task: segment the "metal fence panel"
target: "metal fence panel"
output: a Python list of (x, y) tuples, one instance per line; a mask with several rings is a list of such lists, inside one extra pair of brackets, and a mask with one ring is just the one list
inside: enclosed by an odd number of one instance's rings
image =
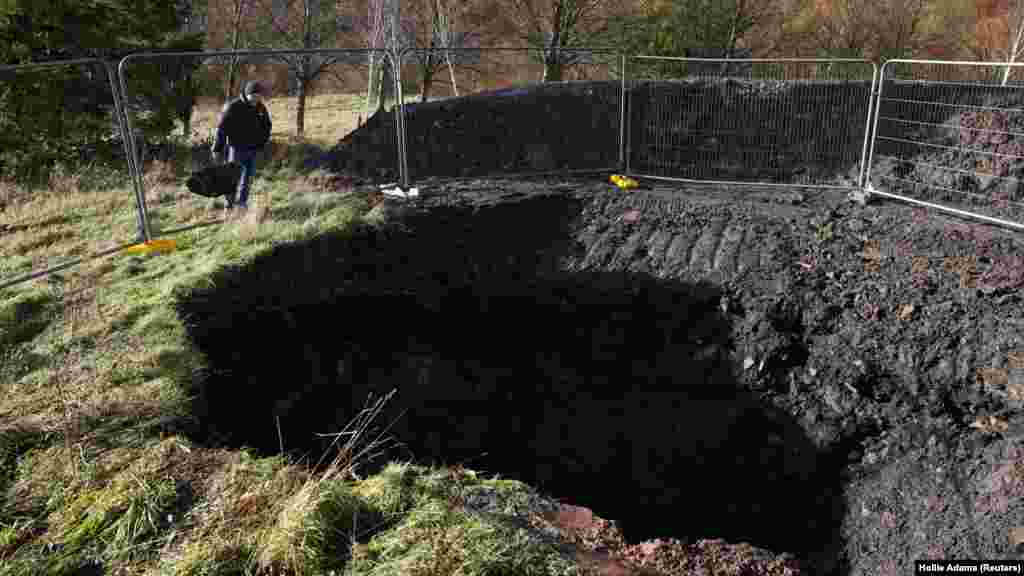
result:
[[(535, 48), (461, 48), (457, 49), (409, 50), (402, 54), (402, 90), (415, 95), (403, 97), (402, 117), (408, 177), (403, 183), (428, 179), (439, 181), (470, 177), (558, 174), (605, 171), (622, 168), (623, 56), (614, 50), (587, 48), (559, 49), (559, 61), (563, 63), (561, 81), (541, 82), (544, 75), (543, 52)], [(449, 68), (447, 54), (467, 53), (454, 59)]]
[(636, 56), (629, 58), (628, 105), (625, 158), (629, 175), (678, 181), (841, 188), (859, 187), (863, 177), (871, 116), (870, 109), (878, 69), (871, 61), (851, 59), (763, 59), (683, 58)]
[[(21, 134), (18, 125), (19, 107), (46, 106), (51, 120), (56, 123), (57, 129), (80, 122), (98, 123), (109, 136), (100, 136), (98, 141), (83, 143), (75, 152), (76, 158), (57, 158), (78, 172), (63, 175), (63, 182), (52, 178), (44, 190), (24, 190), (10, 183), (0, 194), (0, 285), (2, 289), (74, 267), (86, 261), (114, 253), (146, 239), (140, 198), (137, 194), (134, 201), (135, 214), (134, 231), (130, 222), (121, 238), (116, 237), (123, 222), (116, 221), (117, 213), (109, 214), (110, 221), (101, 229), (85, 231), (74, 226), (76, 215), (68, 212), (97, 204), (124, 178), (98, 172), (89, 174), (90, 165), (99, 155), (106, 156), (107, 169), (118, 171), (118, 148), (122, 149), (125, 173), (133, 171), (121, 98), (113, 67), (103, 60), (90, 58), (6, 66), (0, 66), (0, 93), (13, 82), (64, 82), (63, 90), (48, 89), (46, 94), (57, 94), (62, 101), (56, 104), (45, 99), (19, 99), (8, 93), (4, 94), (5, 105), (0, 112), (0, 123), (12, 138), (29, 146), (42, 144), (35, 126), (30, 127), (30, 134)], [(86, 256), (69, 258), (53, 256), (54, 244), (41, 237), (47, 235), (59, 242), (61, 251), (66, 251), (73, 242), (71, 252)], [(39, 151), (16, 148), (5, 152), (24, 153), (30, 158), (36, 159)], [(87, 236), (98, 235), (85, 249), (77, 245)], [(68, 68), (77, 69), (81, 74), (65, 75)]]
[[(1024, 90), (1018, 82), (1001, 82), (1008, 64), (997, 62), (965, 62), (926, 60), (892, 60), (884, 63), (874, 120), (875, 127), (869, 157), (866, 187), (872, 193), (1024, 231), (1024, 110)], [(1008, 65), (1014, 72), (1024, 64)]]
[[(216, 123), (226, 99), (237, 98), (245, 81), (258, 79), (271, 89), (264, 101), (272, 116), (272, 140), (256, 158), (256, 176), (250, 186), (251, 205), (269, 206), (271, 189), (260, 176), (268, 168), (308, 172), (318, 168), (339, 172), (363, 172), (382, 179), (398, 180), (401, 154), (398, 106), (370, 97), (371, 79), (383, 79), (381, 62), (391, 62), (385, 50), (350, 49), (305, 49), (297, 50), (253, 50), (194, 52), (144, 52), (127, 55), (119, 64), (119, 80), (127, 102), (132, 102), (126, 114), (135, 153), (144, 149), (151, 153), (136, 160), (140, 168), (135, 183), (143, 202), (146, 221), (152, 237), (222, 222), (223, 200), (212, 200), (190, 194), (183, 185), (189, 174), (210, 164)], [(180, 101), (175, 138), (157, 146), (146, 141), (142, 124), (145, 98), (153, 91), (141, 81), (149, 72), (181, 82), (164, 87), (163, 94), (176, 94)], [(304, 132), (300, 140), (297, 128), (299, 97), (295, 78), (304, 65), (310, 72), (304, 100)], [(237, 69), (230, 90), (225, 89), (225, 73), (233, 61), (247, 64)], [(392, 73), (384, 84), (388, 95), (397, 94), (397, 83)], [(369, 124), (382, 127), (369, 138), (358, 127)], [(192, 124), (186, 134), (185, 123)]]

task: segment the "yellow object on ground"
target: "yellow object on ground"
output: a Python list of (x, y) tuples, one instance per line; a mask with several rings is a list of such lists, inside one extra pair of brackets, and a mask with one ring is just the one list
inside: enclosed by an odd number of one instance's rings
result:
[(125, 249), (126, 252), (131, 253), (137, 253), (166, 252), (176, 250), (176, 240), (151, 240), (150, 242), (134, 245)]
[(611, 182), (624, 190), (634, 188), (638, 186), (638, 182), (636, 180), (623, 176), (615, 174), (610, 177)]

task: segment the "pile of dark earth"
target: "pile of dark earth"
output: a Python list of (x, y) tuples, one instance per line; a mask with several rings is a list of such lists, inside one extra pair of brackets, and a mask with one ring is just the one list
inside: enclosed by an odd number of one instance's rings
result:
[(600, 178), (462, 182), (434, 187), (417, 200), (381, 204), (385, 223), (276, 249), (244, 269), (222, 271), (211, 289), (180, 296), (179, 313), (210, 364), (189, 383), (197, 394), (197, 436), (277, 451), (276, 415), (292, 448), (310, 451), (324, 446), (302, 440), (346, 425), (370, 395), (400, 390), (382, 417), (405, 448), (385, 451), (371, 468), (391, 457), (453, 463), (514, 477), (621, 522), (627, 539), (720, 537), (798, 556), (812, 574), (906, 573), (915, 558), (1017, 558), (1013, 530), (1024, 521), (1024, 431), (1020, 289), (1020, 238), (891, 203), (858, 206), (837, 193), (700, 187), (650, 188), (624, 193)]
[[(504, 174), (611, 169), (619, 164), (623, 109), (627, 110), (630, 167), (641, 172), (662, 171), (667, 163), (683, 170), (688, 178), (796, 183), (832, 181), (850, 183), (848, 171), (858, 163), (862, 148), (871, 86), (870, 80), (823, 83), (792, 83), (701, 78), (684, 81), (635, 81), (626, 85), (627, 107), (623, 107), (623, 84), (617, 80), (535, 84), (426, 102), (407, 104), (403, 112), (410, 179), (483, 177)], [(305, 169), (319, 168), (372, 182), (395, 181), (398, 176), (394, 110), (379, 111), (327, 152), (307, 159)]]

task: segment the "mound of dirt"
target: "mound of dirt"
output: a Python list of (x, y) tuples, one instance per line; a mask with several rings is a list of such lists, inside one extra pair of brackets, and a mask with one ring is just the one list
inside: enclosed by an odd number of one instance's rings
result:
[[(435, 177), (456, 177), (539, 170), (615, 168), (619, 157), (618, 137), (620, 122), (621, 82), (565, 82), (473, 94), (456, 98), (405, 105), (410, 174), (412, 178)], [(348, 135), (325, 156), (311, 163), (335, 172), (347, 172), (374, 180), (395, 179), (397, 175), (395, 111), (378, 111), (362, 126)]]
[[(798, 184), (829, 181), (853, 183), (863, 146), (871, 84), (863, 81), (809, 83), (701, 79), (670, 82), (633, 81), (627, 85), (628, 152), (631, 170), (682, 177), (783, 182)], [(538, 84), (405, 106), (409, 171), (411, 179), (467, 177), (534, 172), (614, 169), (621, 168), (620, 135), (623, 106), (623, 84), (617, 81)], [(323, 157), (310, 163), (337, 172), (347, 172), (374, 180), (396, 179), (395, 113), (380, 111)]]
[(1024, 189), (1021, 185), (1024, 168), (1024, 94), (1019, 87), (1004, 87), (993, 85), (938, 85), (904, 81), (887, 81), (881, 103), (871, 178), (874, 185), (883, 190), (1016, 221), (1024, 221)]

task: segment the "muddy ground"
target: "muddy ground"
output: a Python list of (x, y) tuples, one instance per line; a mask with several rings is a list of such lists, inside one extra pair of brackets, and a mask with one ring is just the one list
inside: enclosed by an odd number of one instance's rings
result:
[[(418, 200), (388, 200), (374, 210), (385, 224), (278, 249), (245, 270), (224, 271), (212, 290), (184, 297), (178, 310), (211, 365), (196, 378), (198, 435), (276, 450), (279, 439), (263, 422), (278, 414), (292, 440), (345, 424), (368, 394), (400, 389), (395, 432), (406, 447), (390, 456), (452, 462), (523, 479), (544, 492), (620, 522), (630, 544), (657, 538), (719, 538), (796, 556), (807, 574), (865, 575), (909, 573), (916, 558), (1024, 558), (1017, 528), (1024, 525), (1024, 352), (1021, 289), (1024, 285), (1024, 239), (1006, 232), (880, 199), (861, 207), (841, 192), (792, 187), (649, 185), (627, 193), (608, 184), (607, 173), (586, 177), (421, 183)], [(944, 182), (923, 166), (941, 163), (970, 169), (978, 152), (997, 152), (1013, 141), (968, 137), (979, 119), (954, 117), (950, 129), (919, 137), (943, 142), (966, 137), (973, 148), (954, 157), (922, 156), (918, 164), (880, 159), (872, 175), (983, 191), (989, 199), (1018, 200), (999, 180)], [(326, 167), (359, 172), (381, 168), (392, 130), (379, 120), (334, 149)], [(243, 393), (257, 418), (232, 418)], [(996, 176), (1018, 174), (1022, 165), (996, 165)], [(265, 334), (315, 334), (309, 338), (267, 339)], [(360, 154), (341, 154), (365, 139)]]
[[(380, 206), (394, 225), (284, 250), (217, 283), (223, 291), (194, 297), (182, 307), (183, 317), (206, 318), (194, 340), (209, 354), (213, 371), (235, 370), (242, 379), (208, 377), (204, 425), (238, 441), (276, 447), (277, 440), (215, 416), (243, 380), (251, 403), (262, 389), (280, 413), (291, 414), (289, 438), (302, 436), (299, 421), (342, 424), (369, 391), (405, 390), (407, 415), (396, 431), (415, 456), (511, 474), (623, 524), (627, 540), (721, 538), (797, 555), (810, 574), (906, 574), (915, 558), (1017, 558), (1012, 529), (1024, 523), (1023, 379), (1020, 238), (889, 203), (860, 207), (838, 193), (698, 187), (651, 188), (624, 193), (593, 177), (587, 180), (481, 181), (436, 186), (415, 202)], [(256, 334), (287, 329), (284, 316), (298, 332), (331, 334), (312, 343), (252, 342), (243, 357), (217, 343), (215, 327)], [(307, 386), (281, 389), (279, 374), (288, 365), (292, 379)], [(615, 486), (605, 491), (588, 484), (600, 476)], [(262, 373), (272, 388), (254, 385)], [(347, 408), (337, 408), (340, 388)]]
[[(569, 270), (626, 270), (660, 278), (710, 282), (723, 288), (721, 307), (729, 322), (728, 348), (739, 386), (792, 417), (819, 451), (820, 467), (836, 466), (843, 480), (842, 552), (834, 560), (850, 574), (906, 573), (913, 558), (1019, 558), (1011, 529), (1024, 522), (1024, 444), (1020, 439), (1024, 421), (1019, 414), (1024, 395), (1024, 318), (1019, 301), (1024, 280), (1021, 239), (986, 226), (974, 225), (893, 203), (859, 206), (832, 192), (691, 188), (683, 190), (666, 188), (624, 194), (599, 192), (584, 210), (574, 234), (582, 249), (565, 263)], [(488, 183), (475, 190), (469, 185), (451, 194), (453, 198), (488, 196)]]

